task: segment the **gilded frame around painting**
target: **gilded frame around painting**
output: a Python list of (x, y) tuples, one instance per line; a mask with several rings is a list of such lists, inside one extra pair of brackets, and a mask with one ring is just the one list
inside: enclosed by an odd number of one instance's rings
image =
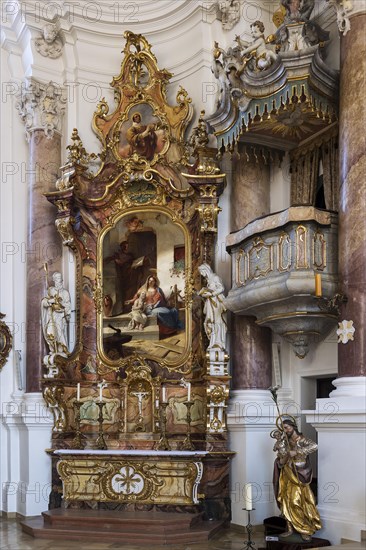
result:
[[(174, 210), (162, 205), (147, 205), (124, 210), (115, 215), (103, 228), (99, 235), (97, 245), (97, 270), (103, 302), (98, 312), (97, 323), (97, 343), (98, 355), (105, 366), (117, 369), (131, 361), (134, 356), (149, 360), (158, 361), (161, 365), (173, 370), (190, 361), (192, 344), (192, 255), (191, 237), (187, 225), (178, 218)], [(112, 262), (117, 269), (118, 254), (110, 256), (111, 244), (106, 242), (112, 233), (114, 246), (119, 252), (118, 241), (124, 244), (131, 235), (146, 240), (148, 234), (155, 236), (157, 253), (155, 263), (151, 261), (144, 267), (143, 255), (134, 259), (135, 254), (121, 252), (122, 257), (131, 254), (131, 259), (126, 262), (130, 265), (123, 272), (123, 266), (119, 266), (114, 276), (116, 287), (113, 309), (108, 311), (105, 299), (113, 285)], [(134, 322), (131, 307), (133, 303), (126, 305), (126, 298), (130, 301), (146, 287), (147, 280), (155, 276), (164, 297), (164, 307), (156, 307), (159, 311), (157, 320), (154, 309), (145, 316), (145, 323), (142, 328), (130, 325)], [(115, 356), (109, 350), (108, 340), (111, 330), (122, 336), (131, 337), (130, 341), (121, 344), (124, 356)], [(123, 282), (123, 276), (127, 276), (128, 268), (135, 283), (135, 288), (127, 287), (131, 291), (117, 301), (118, 288)], [(184, 247), (184, 269), (178, 276), (174, 270), (174, 249), (179, 245)], [(178, 303), (167, 302), (171, 299), (174, 288)], [(131, 262), (137, 265), (136, 270), (131, 266)], [(130, 226), (137, 220), (136, 228)], [(148, 312), (148, 304), (143, 311)], [(171, 326), (176, 320), (179, 324)], [(117, 233), (120, 239), (114, 238)]]

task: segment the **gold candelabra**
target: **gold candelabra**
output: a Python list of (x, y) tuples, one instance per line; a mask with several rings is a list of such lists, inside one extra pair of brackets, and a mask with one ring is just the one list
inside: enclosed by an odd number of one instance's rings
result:
[(194, 446), (191, 439), (191, 408), (194, 402), (190, 400), (183, 403), (187, 406), (187, 435), (182, 444), (182, 450), (194, 450)]
[(104, 438), (103, 429), (103, 407), (105, 406), (106, 402), (102, 401), (98, 401), (97, 404), (99, 408), (99, 413), (98, 420), (99, 426), (98, 437), (96, 440), (96, 445), (97, 449), (101, 450), (105, 450), (107, 449), (107, 445)]
[(77, 449), (84, 449), (85, 447), (85, 441), (80, 429), (80, 409), (82, 405), (82, 401), (74, 401), (73, 405), (75, 413), (74, 412), (75, 420), (75, 436), (72, 442), (72, 448)]
[(160, 425), (161, 433), (160, 438), (156, 445), (156, 449), (159, 450), (171, 450), (171, 448), (169, 442), (167, 438), (166, 426), (167, 422), (166, 409), (168, 405), (168, 403), (161, 403), (160, 406)]

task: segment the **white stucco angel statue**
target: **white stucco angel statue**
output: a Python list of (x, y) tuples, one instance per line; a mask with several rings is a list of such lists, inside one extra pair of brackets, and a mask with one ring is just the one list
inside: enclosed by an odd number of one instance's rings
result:
[(71, 303), (69, 291), (63, 287), (63, 281), (61, 273), (55, 272), (52, 277), (55, 286), (49, 286), (47, 296), (42, 299), (41, 304), (41, 311), (43, 334), (52, 355), (56, 354), (68, 356), (68, 335), (67, 330), (71, 312)]
[(224, 302), (224, 287), (221, 279), (218, 275), (214, 273), (209, 265), (205, 263), (198, 268), (201, 275), (206, 278), (207, 285), (200, 290), (198, 294), (204, 298), (205, 302), (203, 311), (205, 315), (204, 328), (209, 341), (208, 349), (216, 349), (225, 350), (227, 328), (226, 313), (227, 309)]

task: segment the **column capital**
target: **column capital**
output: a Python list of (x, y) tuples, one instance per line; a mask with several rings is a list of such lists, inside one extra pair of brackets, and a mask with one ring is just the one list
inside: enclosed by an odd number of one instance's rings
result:
[(327, 0), (329, 5), (333, 6), (336, 11), (337, 17), (337, 22), (339, 31), (345, 36), (351, 28), (351, 24), (350, 19), (354, 16), (361, 13), (366, 13), (366, 0)]
[(25, 132), (27, 141), (29, 141), (33, 131), (38, 130), (43, 130), (47, 138), (52, 138), (55, 133), (62, 134), (62, 119), (65, 112), (67, 99), (65, 89), (51, 81), (48, 83), (42, 83), (32, 78), (26, 80), (22, 83), (16, 106), (20, 116), (25, 125)]

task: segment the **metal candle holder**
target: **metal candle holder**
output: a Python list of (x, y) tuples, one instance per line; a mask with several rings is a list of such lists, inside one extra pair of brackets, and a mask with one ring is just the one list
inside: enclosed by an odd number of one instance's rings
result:
[(255, 543), (251, 538), (253, 527), (251, 523), (250, 516), (250, 512), (255, 510), (255, 508), (254, 507), (251, 511), (245, 508), (242, 510), (246, 510), (248, 513), (248, 522), (246, 526), (246, 528), (248, 539), (247, 541), (244, 541), (245, 546), (241, 549), (246, 550), (250, 549), (255, 548)]
[(161, 433), (160, 438), (156, 445), (156, 449), (159, 450), (171, 450), (171, 448), (168, 440), (166, 436), (166, 425), (167, 421), (166, 410), (168, 403), (161, 403), (160, 406), (161, 407), (160, 412), (160, 425)]
[(182, 444), (182, 449), (185, 450), (194, 450), (195, 448), (192, 442), (191, 437), (191, 408), (194, 402), (190, 400), (183, 403), (186, 405), (187, 409), (187, 435)]
[(96, 441), (96, 445), (97, 449), (102, 450), (106, 450), (107, 448), (103, 433), (103, 407), (107, 403), (103, 401), (99, 401), (96, 403), (99, 408), (99, 413), (98, 420), (99, 426), (98, 437)]
[(80, 409), (82, 405), (82, 401), (74, 401), (73, 405), (75, 413), (74, 412), (75, 420), (75, 436), (72, 442), (72, 448), (77, 449), (83, 449), (85, 448), (85, 444), (84, 437), (81, 432), (80, 427)]

